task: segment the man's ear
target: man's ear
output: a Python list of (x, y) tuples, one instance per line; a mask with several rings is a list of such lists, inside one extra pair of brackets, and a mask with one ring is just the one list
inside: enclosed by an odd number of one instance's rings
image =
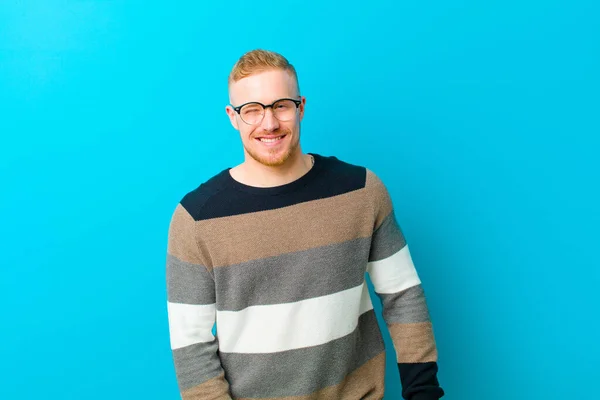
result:
[(304, 115), (306, 100), (307, 99), (303, 96), (301, 96), (301, 103), (299, 106), (299, 117), (300, 121), (303, 119)]
[(226, 108), (226, 112), (230, 120), (230, 122), (234, 128), (234, 129), (239, 130), (238, 121), (238, 120), (236, 117), (236, 113), (234, 109), (229, 105), (227, 105)]

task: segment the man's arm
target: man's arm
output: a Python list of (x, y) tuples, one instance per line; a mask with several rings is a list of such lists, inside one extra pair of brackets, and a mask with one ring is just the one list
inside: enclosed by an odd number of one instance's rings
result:
[(402, 386), (402, 396), (408, 400), (436, 400), (445, 395), (437, 379), (437, 350), (431, 321), (423, 289), (404, 237), (396, 219), (390, 196), (383, 183), (369, 170), (367, 181), (367, 185), (373, 195), (376, 218), (369, 257), (368, 272), (376, 293), (382, 301), (383, 316), (390, 333), (395, 348)]
[(225, 378), (218, 354), (218, 342), (211, 332), (215, 322), (216, 308), (214, 278), (208, 267), (208, 257), (200, 251), (196, 237), (196, 227), (194, 219), (180, 203), (173, 213), (169, 229), (166, 269), (168, 312), (170, 340), (177, 380), (182, 400), (218, 400), (231, 399), (229, 392), (229, 385)]

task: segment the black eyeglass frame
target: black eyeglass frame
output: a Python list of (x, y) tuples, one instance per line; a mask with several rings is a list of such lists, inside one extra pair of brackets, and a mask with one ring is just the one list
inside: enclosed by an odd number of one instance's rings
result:
[[(235, 112), (239, 115), (242, 120), (243, 121), (248, 124), (241, 116), (240, 112), (242, 107), (243, 107), (250, 104), (255, 104), (259, 105), (263, 108), (263, 112), (268, 108), (273, 108), (274, 105), (279, 102), (285, 100), (293, 101), (296, 106), (296, 110), (297, 110), (302, 102), (302, 101), (298, 99), (288, 98), (281, 98), (268, 105), (265, 105), (259, 102), (254, 101), (245, 103), (236, 107), (232, 105), (231, 106)], [(275, 116), (275, 112), (274, 115), (276, 119), (277, 117)], [(254, 124), (249, 124), (250, 125), (256, 125)], [(264, 112), (263, 114), (263, 119), (264, 117)]]

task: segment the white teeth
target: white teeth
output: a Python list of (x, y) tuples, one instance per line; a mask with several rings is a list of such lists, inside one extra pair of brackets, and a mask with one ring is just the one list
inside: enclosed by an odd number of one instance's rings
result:
[(282, 139), (284, 137), (280, 137), (278, 138), (270, 139), (264, 138), (260, 138), (260, 141), (268, 143), (272, 143)]

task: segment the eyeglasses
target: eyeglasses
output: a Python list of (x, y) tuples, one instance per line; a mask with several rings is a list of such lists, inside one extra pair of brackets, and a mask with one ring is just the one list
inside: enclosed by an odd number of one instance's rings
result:
[(283, 98), (276, 101), (269, 105), (265, 105), (258, 102), (249, 102), (233, 108), (240, 116), (244, 122), (250, 125), (256, 125), (261, 123), (264, 117), (266, 108), (272, 108), (274, 117), (283, 122), (292, 120), (295, 117), (297, 109), (301, 103), (300, 100), (288, 98)]

